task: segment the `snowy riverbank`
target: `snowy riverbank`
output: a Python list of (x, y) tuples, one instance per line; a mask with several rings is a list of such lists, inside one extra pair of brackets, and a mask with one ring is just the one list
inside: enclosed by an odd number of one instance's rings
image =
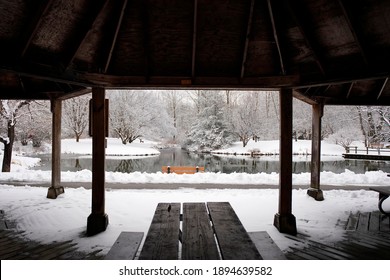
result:
[[(91, 191), (82, 187), (66, 188), (65, 193), (54, 200), (46, 199), (47, 188), (28, 185), (15, 187), (11, 182), (50, 182), (51, 171), (30, 170), (29, 167), (37, 162), (30, 158), (15, 155), (11, 173), (0, 173), (0, 204), (5, 213), (7, 219), (15, 221), (18, 229), (25, 232), (26, 238), (47, 243), (55, 241), (70, 240), (78, 244), (80, 250), (91, 252), (100, 249), (105, 255), (121, 231), (147, 231), (155, 208), (158, 202), (229, 201), (248, 231), (266, 230), (282, 250), (287, 250), (293, 241), (277, 231), (273, 225), (273, 218), (278, 206), (278, 189), (192, 189), (188, 188), (172, 189), (106, 189), (106, 210), (110, 222), (106, 231), (90, 238), (85, 238), (86, 222), (91, 210)], [(305, 234), (318, 241), (324, 240), (329, 241), (342, 239), (343, 228), (338, 224), (347, 220), (349, 213), (359, 211), (372, 211), (377, 209), (377, 193), (359, 189), (347, 191), (341, 188), (346, 185), (388, 185), (390, 180), (383, 171), (356, 174), (347, 170), (341, 174), (321, 172), (321, 184), (335, 185), (335, 189), (324, 191), (325, 201), (318, 202), (307, 196), (305, 188), (293, 190), (293, 213), (297, 219), (298, 232)], [(115, 172), (107, 172), (106, 177), (107, 182), (126, 183), (170, 183), (245, 184), (262, 184), (277, 185), (279, 180), (278, 174), (255, 174), (235, 173), (231, 174), (211, 173), (188, 175), (164, 174), (160, 172), (151, 174), (138, 172), (127, 174)], [(61, 172), (63, 182), (91, 182), (91, 171), (83, 170), (78, 172)], [(63, 140), (63, 151), (78, 153), (89, 153), (84, 140), (80, 143)], [(309, 185), (310, 173), (293, 174), (294, 185)], [(116, 142), (111, 151), (123, 151), (133, 146), (123, 147)], [(151, 143), (137, 143), (138, 148), (154, 149)], [(298, 142), (296, 148), (304, 151), (308, 150), (306, 142)], [(258, 143), (265, 147), (273, 147), (277, 141), (266, 143)], [(337, 155), (334, 145), (327, 154)], [(229, 151), (238, 151), (238, 147), (232, 147)], [(251, 142), (249, 148), (254, 148)], [(325, 150), (328, 144), (323, 144)]]

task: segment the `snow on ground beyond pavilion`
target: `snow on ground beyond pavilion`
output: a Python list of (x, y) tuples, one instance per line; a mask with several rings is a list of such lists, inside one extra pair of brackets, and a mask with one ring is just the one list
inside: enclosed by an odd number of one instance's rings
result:
[[(132, 190), (106, 190), (106, 209), (110, 222), (106, 231), (91, 238), (83, 237), (91, 205), (91, 191), (83, 188), (67, 188), (64, 194), (53, 200), (46, 199), (47, 188), (26, 186), (18, 187), (12, 185), (12, 181), (21, 178), (37, 181), (50, 181), (50, 173), (28, 170), (29, 163), (20, 156), (18, 170), (9, 174), (0, 174), (0, 181), (9, 181), (9, 184), (0, 185), (0, 204), (8, 219), (16, 221), (18, 229), (25, 231), (26, 237), (43, 242), (48, 242), (72, 239), (83, 250), (88, 252), (101, 249), (106, 253), (121, 231), (142, 231), (146, 233), (150, 224), (157, 202), (229, 201), (248, 231), (266, 230), (283, 251), (294, 243), (273, 227), (273, 218), (278, 206), (278, 189), (191, 189), (187, 188), (167, 190), (150, 189)], [(343, 229), (341, 225), (347, 218), (350, 212), (363, 211), (372, 211), (377, 209), (377, 193), (361, 190), (347, 191), (340, 189), (324, 191), (325, 201), (318, 202), (307, 196), (305, 189), (293, 190), (293, 213), (297, 220), (298, 232), (306, 234), (318, 241), (324, 240), (328, 242), (341, 239)], [(133, 174), (123, 174), (108, 172), (107, 179), (116, 182), (163, 182), (174, 182), (180, 178), (187, 178), (180, 180), (195, 183), (231, 183), (254, 184), (262, 180), (267, 184), (277, 184), (278, 180), (277, 174), (243, 174), (198, 174), (194, 175), (154, 174), (145, 174), (137, 172)], [(368, 172), (364, 174), (356, 174), (347, 171), (342, 174), (334, 174), (330, 172), (321, 172), (321, 181), (324, 185), (327, 180), (337, 185), (388, 185), (389, 179), (384, 172)], [(63, 172), (62, 176), (65, 181), (76, 181), (90, 180), (90, 171)], [(309, 175), (303, 174), (306, 178), (306, 185), (309, 181)], [(295, 185), (298, 179), (294, 175)], [(385, 205), (388, 209), (390, 205)]]

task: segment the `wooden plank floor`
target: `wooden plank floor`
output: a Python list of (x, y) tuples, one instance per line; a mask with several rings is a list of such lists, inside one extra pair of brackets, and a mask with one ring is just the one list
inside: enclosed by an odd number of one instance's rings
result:
[(100, 249), (90, 253), (85, 253), (78, 250), (77, 245), (70, 240), (62, 242), (53, 242), (49, 244), (42, 244), (34, 241), (28, 240), (23, 237), (23, 233), (13, 230), (8, 229), (4, 230), (0, 230), (0, 260), (13, 260), (11, 259), (24, 260), (52, 260), (50, 259), (63, 260), (69, 259), (77, 260), (88, 259), (92, 260), (97, 259), (102, 259), (104, 255), (99, 255)]
[[(328, 243), (315, 241), (308, 236), (300, 234), (293, 236), (286, 235), (286, 237), (292, 240), (296, 245), (291, 247), (286, 253), (286, 259), (303, 260), (317, 260), (358, 259), (362, 260), (369, 259), (390, 259), (390, 219), (379, 212), (372, 212), (370, 213), (360, 213), (352, 214), (347, 221), (344, 222), (345, 233), (345, 237), (342, 241), (335, 243)], [(33, 259), (37, 260), (54, 259), (75, 259), (79, 260), (86, 259), (101, 259), (105, 256), (99, 254), (100, 250), (89, 253), (79, 252), (77, 246), (72, 241), (56, 242), (49, 244), (43, 244), (25, 239), (22, 232), (15, 231), (13, 222), (4, 220), (4, 213), (0, 212), (0, 260), (13, 259)]]
[(390, 221), (389, 217), (382, 214), (378, 211), (368, 213), (359, 213), (351, 214), (349, 218), (345, 223), (345, 228), (344, 239), (335, 243), (327, 243), (314, 241), (310, 237), (298, 234), (296, 237), (286, 236), (295, 242), (298, 246), (292, 246), (286, 254), (287, 259), (304, 260), (327, 260), (348, 259), (352, 260), (356, 259), (361, 260), (385, 260), (390, 259)]
[(71, 259), (75, 260), (88, 259), (92, 260), (97, 259), (101, 259), (105, 256), (99, 255), (100, 249), (90, 253), (80, 252), (74, 242), (73, 244), (71, 240), (62, 242), (54, 242), (50, 244), (42, 244), (38, 242), (32, 241), (25, 238), (23, 232), (17, 231), (14, 222), (10, 221), (5, 218), (4, 212), (0, 209), (0, 259), (3, 260), (49, 260), (53, 259), (62, 260)]

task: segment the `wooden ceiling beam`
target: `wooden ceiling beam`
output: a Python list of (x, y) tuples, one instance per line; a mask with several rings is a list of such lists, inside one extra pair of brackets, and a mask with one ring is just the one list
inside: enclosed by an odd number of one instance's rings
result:
[(110, 1), (107, 0), (101, 8), (99, 12), (91, 25), (91, 27), (79, 41), (78, 46), (73, 48), (71, 48), (73, 49), (67, 52), (69, 53), (63, 57), (68, 57), (64, 59), (63, 60), (64, 69), (67, 70), (73, 61), (82, 45), (83, 45), (89, 34), (92, 30), (94, 30), (99, 21), (100, 17), (102, 17), (102, 13), (106, 10)]
[(253, 14), (255, 2), (255, 0), (251, 0), (249, 12), (248, 17), (248, 21), (246, 31), (245, 41), (243, 49), (242, 61), (241, 66), (240, 77), (241, 79), (244, 77), (245, 73), (245, 66), (247, 58), (248, 49), (250, 36), (252, 23), (253, 19)]
[(345, 19), (353, 36), (357, 46), (358, 47), (363, 60), (365, 64), (365, 65), (369, 65), (365, 49), (363, 46), (363, 42), (361, 34), (361, 32), (357, 31), (356, 27), (357, 25), (353, 19), (352, 13), (348, 10), (343, 2), (344, 1), (338, 0), (339, 5), (343, 13)]
[(66, 44), (66, 51), (61, 55), (60, 60), (60, 66), (63, 72), (70, 67), (69, 66), (75, 57), (78, 51), (82, 45), (89, 33), (92, 29), (98, 20), (100, 15), (106, 8), (109, 1), (99, 2), (95, 1), (92, 9), (87, 12), (91, 13), (83, 19), (83, 23), (75, 29), (74, 35), (72, 39)]
[(384, 81), (378, 94), (376, 99), (378, 100), (380, 99), (387, 84), (389, 79), (389, 77), (387, 77)]
[(48, 0), (39, 5), (38, 4), (38, 8), (32, 19), (29, 23), (27, 27), (25, 28), (24, 35), (21, 36), (20, 42), (20, 46), (22, 46), (21, 50), (20, 51), (20, 59), (23, 59), (29, 48), (33, 39), (35, 36), (40, 26), (44, 16), (52, 5), (54, 0)]
[(81, 88), (83, 89), (78, 89), (73, 91), (58, 95), (59, 96), (55, 99), (61, 100), (64, 100), (81, 96), (87, 94), (91, 93), (92, 91), (92, 89), (90, 88)]
[(297, 89), (317, 86), (333, 85), (342, 84), (343, 84), (361, 81), (370, 80), (376, 80), (385, 79), (390, 76), (390, 72), (381, 72), (379, 73), (373, 73), (365, 75), (353, 74), (347, 73), (345, 74), (347, 75), (334, 78), (330, 78), (322, 80), (311, 80), (309, 81), (301, 80), (300, 85), (293, 87)]
[(117, 40), (118, 35), (122, 24), (125, 11), (127, 6), (128, 0), (124, 0), (121, 9), (117, 24), (115, 30), (114, 35), (112, 39), (111, 44), (106, 61), (103, 71), (103, 73), (107, 73), (111, 60), (112, 56)]
[(292, 5), (290, 1), (286, 1), (288, 7), (291, 15), (293, 18), (305, 41), (308, 48), (312, 51), (313, 57), (319, 69), (323, 76), (326, 76), (326, 73), (324, 65), (324, 59), (322, 59), (321, 52), (317, 44), (314, 39), (310, 30), (312, 26), (309, 22), (305, 20), (306, 15), (304, 13), (304, 9), (300, 6), (298, 1), (294, 1), (294, 5)]
[(323, 102), (326, 105), (332, 105), (353, 106), (390, 106), (390, 98), (388, 97), (384, 98), (379, 101), (374, 98), (366, 97), (355, 97), (347, 99), (343, 98), (324, 96), (317, 96), (316, 98), (319, 102)]
[(293, 97), (306, 103), (311, 105), (315, 105), (319, 103), (316, 100), (312, 99), (303, 93), (298, 90), (293, 90)]
[(268, 0), (268, 8), (272, 26), (274, 39), (275, 40), (278, 52), (280, 65), (282, 74), (285, 75), (286, 73), (286, 71), (282, 53), (281, 45), (279, 40), (278, 31), (275, 21), (273, 9), (271, 2), (271, 0)]
[(349, 87), (346, 95), (346, 99), (348, 99), (350, 96), (355, 83), (353, 82), (352, 81)]
[(194, 7), (193, 26), (193, 30), (192, 49), (192, 54), (191, 71), (191, 75), (194, 80), (196, 73), (196, 56), (197, 38), (197, 30), (198, 12), (198, 0), (194, 0)]
[(145, 74), (144, 74), (146, 82), (149, 78), (150, 74), (150, 47), (149, 28), (149, 24), (148, 1), (142, 1), (142, 30), (144, 38), (143, 43), (143, 47), (145, 52), (144, 63)]

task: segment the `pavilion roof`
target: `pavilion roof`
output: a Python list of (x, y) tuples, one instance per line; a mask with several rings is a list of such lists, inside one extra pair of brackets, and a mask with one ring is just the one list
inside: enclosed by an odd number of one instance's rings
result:
[(0, 0), (0, 99), (36, 99), (67, 98), (89, 92), (91, 87), (153, 89), (266, 89), (293, 88), (295, 96), (309, 103), (356, 105), (390, 105), (390, 18), (390, 1), (380, 0), (163, 0)]

